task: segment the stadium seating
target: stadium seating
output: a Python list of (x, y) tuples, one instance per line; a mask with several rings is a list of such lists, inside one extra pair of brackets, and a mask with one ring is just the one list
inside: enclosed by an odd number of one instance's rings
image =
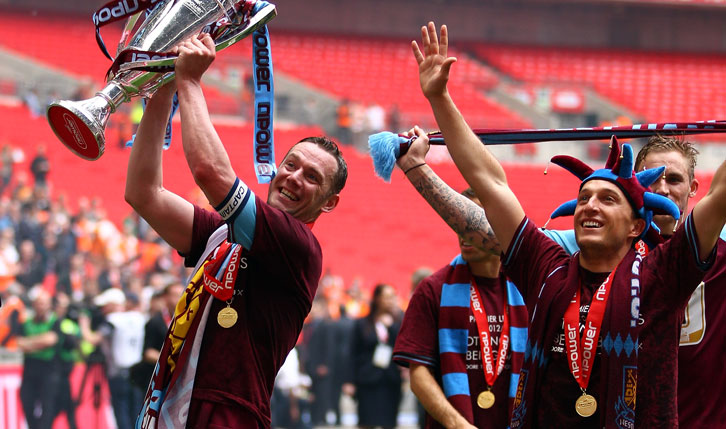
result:
[[(387, 109), (397, 104), (401, 112), (403, 123), (434, 127), (429, 107), (419, 90), (415, 63), (406, 40), (385, 40), (273, 32), (272, 37), (272, 49), (275, 68), (307, 85), (340, 99), (347, 98), (366, 105), (376, 103)], [(91, 76), (99, 86), (103, 81), (105, 73), (110, 63), (97, 48), (91, 19), (77, 16), (51, 17), (35, 17), (9, 13), (0, 15), (0, 46), (77, 76)], [(459, 51), (453, 51), (459, 58), (456, 77), (449, 86), (461, 109), (478, 128), (491, 127), (503, 128), (528, 126), (527, 122), (481, 93), (497, 84), (497, 76)], [(214, 66), (224, 76), (230, 68), (249, 67), (250, 41), (246, 40), (220, 54)], [(219, 113), (229, 114), (237, 111), (234, 97), (209, 88), (210, 106), (221, 106)], [(114, 53), (120, 32), (117, 25), (102, 27), (102, 35), (110, 51)]]
[[(419, 124), (432, 127), (434, 124), (428, 104), (420, 92), (416, 65), (408, 43), (399, 39), (384, 39), (278, 32), (271, 35), (274, 67), (278, 70), (310, 86), (340, 99), (349, 99), (365, 105), (378, 104), (387, 109), (397, 104), (402, 116), (402, 122), (406, 124)], [(467, 57), (463, 52), (452, 50), (450, 54), (458, 56), (457, 74), (450, 84), (450, 90), (462, 110), (470, 121), (480, 127), (526, 127), (529, 123), (482, 93), (497, 84), (498, 78), (492, 71)], [(245, 58), (249, 58), (249, 46), (239, 49), (232, 47), (232, 51)], [(235, 61), (234, 55), (219, 55), (218, 62)]]
[[(105, 73), (111, 62), (104, 57), (96, 44), (91, 16), (81, 17), (76, 15), (46, 16), (30, 16), (26, 14), (3, 12), (0, 16), (0, 46), (27, 58), (35, 60), (75, 76), (89, 76), (99, 83), (103, 82)], [(103, 28), (102, 35), (110, 52), (114, 53), (121, 33), (116, 25)]]
[(480, 44), (472, 44), (472, 51), (488, 63), (521, 81), (542, 84), (563, 82), (587, 85), (602, 95), (627, 108), (651, 122), (720, 119), (726, 118), (726, 93), (723, 88), (723, 83), (726, 79), (726, 56), (711, 54), (685, 54), (658, 52), (644, 52), (607, 49), (591, 49), (511, 46)]

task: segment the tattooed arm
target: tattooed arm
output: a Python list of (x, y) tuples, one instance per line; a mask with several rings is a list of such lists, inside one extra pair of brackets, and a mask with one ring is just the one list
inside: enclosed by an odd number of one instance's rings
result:
[(476, 197), (472, 192), (470, 197), (458, 193), (437, 176), (433, 170), (425, 163), (425, 156), (429, 149), (428, 138), (420, 128), (416, 127), (407, 134), (418, 136), (407, 153), (397, 161), (398, 165), (405, 172), (408, 179), (420, 194), (448, 225), (459, 235), (474, 246), (495, 255), (500, 255), (502, 250), (500, 245), (486, 217), (484, 210), (478, 203)]

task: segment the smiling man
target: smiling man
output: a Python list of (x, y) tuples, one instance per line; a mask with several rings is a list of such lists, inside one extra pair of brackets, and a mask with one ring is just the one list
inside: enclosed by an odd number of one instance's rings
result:
[[(680, 427), (689, 428), (705, 427), (726, 428), (726, 408), (722, 406), (721, 398), (726, 397), (726, 374), (722, 370), (721, 353), (726, 347), (726, 338), (717, 328), (726, 324), (726, 313), (722, 304), (726, 297), (726, 229), (724, 227), (717, 242), (716, 259), (702, 281), (692, 294), (684, 313), (678, 352), (678, 418)], [(680, 138), (656, 135), (650, 138), (639, 152), (635, 162), (636, 171), (665, 166), (664, 174), (650, 186), (652, 191), (673, 201), (682, 217), (687, 212), (690, 199), (696, 196), (699, 186), (695, 173), (698, 152), (691, 143)], [(672, 237), (679, 223), (672, 215), (654, 215), (653, 221), (660, 231), (660, 235), (650, 235), (656, 244)], [(545, 234), (556, 240), (571, 253), (578, 250), (572, 231), (559, 231), (543, 230)], [(702, 390), (705, 385), (711, 386), (710, 395), (702, 396)]]
[[(324, 137), (306, 138), (289, 149), (269, 187), (267, 203), (255, 195), (235, 173), (225, 149), (210, 120), (201, 86), (201, 78), (215, 57), (214, 41), (207, 35), (185, 41), (178, 49), (180, 55), (175, 65), (176, 83), (161, 88), (149, 101), (130, 155), (125, 196), (128, 203), (172, 246), (185, 257), (186, 265), (195, 267), (184, 293), (178, 304), (137, 423), (137, 428), (195, 428), (200, 427), (258, 428), (270, 426), (270, 399), (276, 374), (296, 342), (312, 303), (321, 273), (321, 248), (310, 228), (317, 218), (335, 208), (347, 177), (347, 166), (335, 143)], [(162, 142), (175, 88), (179, 98), (184, 152), (193, 177), (216, 212), (196, 206), (164, 188), (162, 178)]]
[(726, 162), (717, 169), (710, 189), (667, 242), (646, 253), (639, 240), (647, 232), (654, 214), (667, 214), (678, 217), (679, 208), (668, 198), (646, 191), (664, 172), (658, 168), (634, 174), (632, 148), (614, 143), (605, 169), (594, 170), (571, 157), (556, 157), (553, 161), (573, 172), (582, 182), (576, 198), (562, 205), (553, 215), (573, 215), (576, 239), (581, 251), (571, 256), (532, 224), (508, 184), (502, 167), (467, 125), (447, 90), (449, 72), (456, 59), (447, 56), (448, 33), (442, 26), (440, 44), (433, 22), (422, 28), (423, 50), (413, 41), (412, 48), (419, 67), (420, 86), (431, 106), (452, 158), (488, 213), (497, 213), (488, 219), (503, 249), (504, 270), (522, 292), (530, 315), (529, 338), (514, 400), (511, 427), (567, 427), (590, 428), (677, 427), (676, 370), (681, 311), (715, 259), (715, 245), (726, 220)]

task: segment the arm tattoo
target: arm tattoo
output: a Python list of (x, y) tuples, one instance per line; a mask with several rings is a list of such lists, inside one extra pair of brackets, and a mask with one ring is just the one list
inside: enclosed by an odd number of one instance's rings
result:
[(417, 177), (412, 183), (416, 189), (439, 215), (455, 232), (469, 241), (476, 247), (493, 254), (500, 255), (502, 251), (501, 246), (487, 220), (484, 210), (468, 198), (452, 189), (431, 170), (427, 169), (422, 175)]

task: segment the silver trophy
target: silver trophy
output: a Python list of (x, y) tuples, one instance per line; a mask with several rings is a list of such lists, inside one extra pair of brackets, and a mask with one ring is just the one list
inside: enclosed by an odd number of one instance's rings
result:
[[(81, 157), (90, 160), (96, 160), (103, 154), (105, 145), (104, 129), (111, 114), (123, 103), (136, 96), (150, 96), (161, 86), (174, 78), (174, 72), (163, 72), (141, 71), (134, 68), (141, 67), (167, 67), (173, 65), (174, 58), (155, 59), (146, 55), (134, 55), (132, 60), (121, 64), (117, 72), (109, 75), (106, 86), (93, 97), (82, 101), (55, 101), (48, 106), (47, 115), (51, 128), (59, 139), (72, 151)], [(252, 14), (249, 7), (242, 8), (239, 4), (255, 4), (256, 0), (161, 0), (141, 24), (126, 47), (119, 47), (118, 56), (128, 50), (148, 52), (166, 52), (184, 40), (205, 30), (226, 18), (230, 24), (215, 38), (216, 50), (221, 50), (243, 39), (276, 16), (276, 10), (274, 5), (261, 2)], [(134, 27), (138, 14), (125, 25), (127, 30)], [(243, 10), (248, 11), (241, 17)]]

